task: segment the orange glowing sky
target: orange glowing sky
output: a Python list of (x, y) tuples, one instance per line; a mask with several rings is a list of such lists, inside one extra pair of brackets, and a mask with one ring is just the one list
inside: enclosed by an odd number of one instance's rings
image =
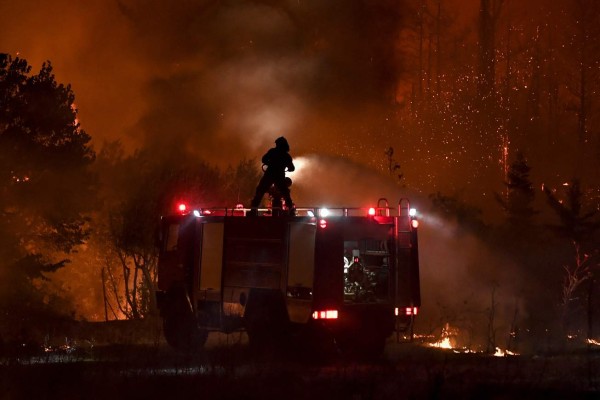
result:
[[(23, 57), (37, 70), (46, 59), (52, 61), (58, 81), (72, 84), (82, 126), (92, 137), (97, 148), (105, 140), (121, 139), (130, 149), (139, 146), (148, 135), (144, 131), (150, 113), (154, 112), (152, 88), (161, 84), (160, 80), (178, 79), (190, 75), (203, 76), (210, 80), (223, 80), (219, 86), (202, 81), (182, 79), (181, 85), (198, 84), (197, 91), (207, 90), (205, 95), (181, 97), (180, 104), (193, 117), (194, 103), (206, 101), (205, 96), (225, 97), (232, 107), (213, 111), (228, 120), (215, 135), (221, 143), (247, 138), (255, 144), (250, 151), (259, 154), (266, 145), (270, 145), (272, 136), (282, 133), (292, 136), (292, 143), (302, 142), (301, 136), (314, 139), (303, 131), (307, 124), (303, 120), (310, 111), (306, 96), (293, 92), (304, 88), (298, 82), (320, 71), (316, 65), (320, 60), (311, 56), (305, 47), (285, 49), (298, 35), (293, 32), (295, 22), (282, 12), (287, 7), (301, 7), (312, 2), (292, 1), (244, 3), (234, 7), (231, 3), (222, 7), (226, 11), (214, 13), (215, 1), (189, 1), (176, 4), (158, 0), (148, 1), (126, 0), (116, 1), (94, 0), (79, 2), (56, 0), (44, 2), (29, 0), (0, 0), (0, 51)], [(243, 49), (253, 47), (252, 38), (269, 36), (271, 41), (255, 54), (248, 53)], [(454, 0), (465, 16), (471, 13), (478, 0)], [(332, 124), (313, 115), (313, 124), (326, 127)], [(252, 107), (240, 105), (237, 101), (248, 103), (250, 98), (262, 103)], [(205, 15), (212, 15), (221, 27), (211, 26)], [(211, 77), (204, 68), (219, 68)], [(184, 122), (173, 129), (187, 129)], [(219, 48), (227, 50), (223, 54), (215, 55)], [(310, 148), (306, 142), (299, 147)], [(173, 103), (173, 97), (164, 100)]]

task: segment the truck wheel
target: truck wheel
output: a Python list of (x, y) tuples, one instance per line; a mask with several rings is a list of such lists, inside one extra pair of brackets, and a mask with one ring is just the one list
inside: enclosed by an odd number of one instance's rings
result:
[(373, 335), (375, 334), (361, 336), (359, 332), (356, 336), (342, 335), (336, 337), (336, 343), (342, 355), (347, 358), (354, 360), (365, 361), (375, 360), (381, 357), (384, 351), (386, 340), (387, 338), (382, 335)]
[(198, 350), (204, 346), (208, 336), (208, 331), (199, 328), (196, 323), (195, 319), (183, 319), (179, 316), (166, 316), (163, 321), (163, 329), (166, 341), (169, 345), (178, 350), (184, 352), (192, 352)]
[(266, 348), (281, 349), (286, 345), (289, 340), (289, 320), (287, 316), (287, 312), (280, 293), (270, 290), (253, 290), (249, 296), (248, 304), (245, 312), (244, 321), (251, 347), (263, 350)]
[(326, 363), (332, 361), (339, 356), (334, 337), (325, 327), (312, 320), (305, 324), (297, 324), (293, 342), (293, 355), (298, 359), (304, 361), (320, 363)]
[(198, 322), (191, 308), (185, 293), (179, 291), (169, 294), (169, 302), (163, 320), (163, 330), (165, 338), (168, 344), (178, 350), (185, 352), (191, 352), (200, 349), (206, 342), (208, 335), (208, 331), (199, 327)]

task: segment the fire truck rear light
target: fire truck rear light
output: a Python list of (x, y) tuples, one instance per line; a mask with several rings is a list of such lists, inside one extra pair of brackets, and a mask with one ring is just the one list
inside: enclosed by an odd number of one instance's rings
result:
[(369, 207), (368, 214), (368, 215), (373, 216), (375, 215), (375, 208), (371, 207), (370, 209)]
[(324, 219), (320, 219), (319, 222), (319, 227), (324, 229), (325, 228), (327, 227), (327, 221)]
[(417, 212), (418, 211), (414, 208), (411, 208), (409, 211), (409, 216), (413, 217), (416, 216)]
[(312, 315), (313, 319), (338, 319), (338, 311), (336, 310), (325, 310), (323, 311), (314, 311)]
[[(417, 315), (418, 313), (418, 307), (405, 307), (404, 310), (404, 315), (411, 316)], [(400, 315), (400, 308), (396, 307), (394, 311), (395, 315), (398, 316)]]
[(186, 204), (182, 203), (181, 202), (178, 206), (178, 210), (182, 213), (184, 213), (185, 212), (187, 208)]
[(414, 219), (411, 221), (411, 225), (413, 229), (414, 229), (418, 228), (419, 224), (419, 221), (415, 219)]
[(321, 208), (319, 211), (319, 216), (323, 218), (327, 218), (325, 217), (329, 216), (329, 210), (326, 208)]

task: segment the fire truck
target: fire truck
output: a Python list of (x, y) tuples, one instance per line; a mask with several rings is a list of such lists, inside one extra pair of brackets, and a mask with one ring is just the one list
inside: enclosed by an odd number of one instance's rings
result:
[(182, 204), (178, 212), (162, 217), (160, 223), (157, 301), (163, 321), (164, 335), (169, 345), (182, 350), (196, 349), (204, 345), (210, 331), (229, 333), (245, 329), (251, 344), (263, 345), (300, 337), (304, 341), (324, 340), (333, 344), (342, 353), (381, 354), (387, 339), (395, 332), (411, 330), (420, 305), (419, 267), (416, 211), (402, 198), (395, 207), (390, 207), (386, 199), (379, 199), (375, 207), (323, 208), (318, 207), (298, 208), (293, 217), (272, 209), (249, 210), (241, 207), (188, 209)]

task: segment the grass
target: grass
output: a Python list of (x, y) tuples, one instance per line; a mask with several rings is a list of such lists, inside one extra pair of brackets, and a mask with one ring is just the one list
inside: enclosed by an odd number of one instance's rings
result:
[(373, 362), (351, 362), (340, 357), (314, 363), (304, 354), (293, 351), (282, 353), (263, 351), (258, 352), (249, 347), (245, 333), (228, 334), (211, 334), (205, 350), (196, 354), (181, 354), (167, 347), (160, 338), (138, 342), (128, 337), (120, 343), (101, 343), (97, 338), (94, 346), (77, 346), (69, 353), (58, 348), (48, 352), (17, 352), (0, 358), (0, 399), (166, 399), (189, 398), (214, 399), (324, 399), (332, 400), (396, 399), (600, 399), (600, 353), (591, 350), (539, 355), (497, 357), (481, 354), (459, 354), (449, 350), (426, 347), (413, 343), (398, 343), (390, 339), (383, 357)]

